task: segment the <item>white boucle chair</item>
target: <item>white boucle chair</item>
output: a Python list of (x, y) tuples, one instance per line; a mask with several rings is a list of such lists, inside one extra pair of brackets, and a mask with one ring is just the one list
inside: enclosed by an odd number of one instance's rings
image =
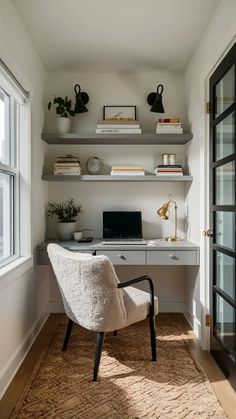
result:
[[(97, 339), (93, 377), (93, 381), (97, 380), (98, 372), (104, 339), (106, 332), (114, 331), (115, 335), (117, 330), (149, 317), (152, 357), (152, 361), (156, 361), (155, 315), (158, 313), (158, 301), (154, 294), (154, 288), (153, 283), (150, 277), (144, 276), (130, 280), (124, 283), (120, 283), (113, 266), (108, 257), (102, 255), (96, 256), (83, 253), (75, 253), (67, 250), (56, 244), (49, 244), (47, 248), (48, 253), (61, 293), (64, 305), (65, 311), (69, 319), (69, 321), (62, 350), (66, 350), (74, 322), (89, 330), (97, 332)], [(141, 281), (148, 281), (150, 288), (150, 294), (130, 286)]]

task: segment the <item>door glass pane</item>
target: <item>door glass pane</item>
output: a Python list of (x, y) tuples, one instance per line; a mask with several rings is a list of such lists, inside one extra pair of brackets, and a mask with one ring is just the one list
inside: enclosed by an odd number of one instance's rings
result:
[(235, 234), (235, 213), (223, 211), (217, 211), (215, 214), (215, 243), (228, 248), (234, 250), (235, 246), (235, 238), (234, 240)]
[(10, 100), (8, 95), (0, 89), (0, 161), (4, 164), (10, 164), (10, 132), (9, 128), (10, 116)]
[(0, 173), (0, 263), (13, 254), (13, 201), (12, 197), (13, 191), (13, 175), (2, 173)]
[(232, 306), (228, 303), (220, 296), (216, 293), (216, 320), (214, 329), (214, 333), (222, 343), (227, 352), (228, 352), (233, 360), (235, 360), (235, 333), (234, 314), (234, 310)]
[(218, 160), (223, 158), (235, 152), (235, 130), (234, 119), (235, 115), (234, 112), (218, 124), (217, 125), (215, 129), (215, 160)]
[(222, 112), (226, 110), (235, 100), (235, 94), (234, 96), (235, 88), (235, 65), (233, 65), (230, 69), (224, 76), (217, 84), (215, 90), (215, 117), (219, 116)]
[(234, 258), (217, 251), (216, 252), (216, 285), (220, 288), (232, 298), (235, 299), (235, 260)]
[(216, 183), (215, 188), (216, 186), (216, 194), (215, 203), (219, 205), (234, 205), (235, 201), (235, 165), (234, 161), (233, 161), (216, 168), (215, 171), (216, 176), (215, 177)]

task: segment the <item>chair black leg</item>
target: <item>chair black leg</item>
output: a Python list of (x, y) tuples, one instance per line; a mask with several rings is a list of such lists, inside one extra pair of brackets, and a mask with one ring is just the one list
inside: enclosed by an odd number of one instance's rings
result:
[(116, 330), (114, 331), (113, 332), (113, 336), (117, 336), (118, 335), (118, 331)]
[(62, 351), (66, 351), (68, 343), (71, 333), (74, 322), (70, 319), (69, 320), (66, 333), (64, 341), (62, 348)]
[(152, 361), (156, 361), (157, 360), (156, 351), (156, 344), (155, 327), (155, 316), (151, 316), (150, 315), (149, 320), (150, 331), (151, 343)]
[(98, 332), (97, 334), (96, 347), (95, 358), (93, 374), (93, 381), (97, 381), (98, 372), (99, 368), (100, 362), (103, 346), (105, 335), (105, 333), (103, 332)]

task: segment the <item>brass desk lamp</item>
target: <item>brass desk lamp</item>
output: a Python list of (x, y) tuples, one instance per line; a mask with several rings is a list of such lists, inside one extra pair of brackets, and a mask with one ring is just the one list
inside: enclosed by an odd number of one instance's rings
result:
[(157, 210), (157, 213), (160, 218), (164, 220), (168, 220), (170, 215), (169, 210), (169, 208), (172, 203), (174, 204), (175, 214), (175, 231), (174, 236), (166, 237), (165, 240), (170, 241), (177, 241), (181, 239), (178, 237), (177, 236), (177, 206), (176, 202), (172, 200), (172, 194), (169, 194), (168, 197), (168, 202), (164, 203), (162, 207), (161, 208)]

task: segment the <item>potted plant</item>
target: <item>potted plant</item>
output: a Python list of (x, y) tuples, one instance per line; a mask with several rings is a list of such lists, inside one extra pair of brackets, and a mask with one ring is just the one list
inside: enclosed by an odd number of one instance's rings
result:
[(62, 203), (50, 202), (48, 204), (48, 216), (52, 217), (55, 215), (57, 216), (58, 224), (58, 235), (60, 240), (70, 240), (73, 238), (73, 234), (75, 230), (76, 222), (76, 218), (81, 211), (81, 205), (76, 203), (73, 198), (69, 198), (68, 200)]
[(63, 134), (67, 134), (70, 130), (71, 122), (70, 118), (71, 116), (75, 116), (75, 112), (72, 109), (72, 102), (67, 96), (64, 98), (57, 96), (58, 97), (55, 96), (53, 100), (48, 102), (48, 110), (50, 110), (52, 106), (53, 105), (54, 105), (56, 110), (56, 114), (60, 116), (57, 119), (57, 129), (58, 133)]

